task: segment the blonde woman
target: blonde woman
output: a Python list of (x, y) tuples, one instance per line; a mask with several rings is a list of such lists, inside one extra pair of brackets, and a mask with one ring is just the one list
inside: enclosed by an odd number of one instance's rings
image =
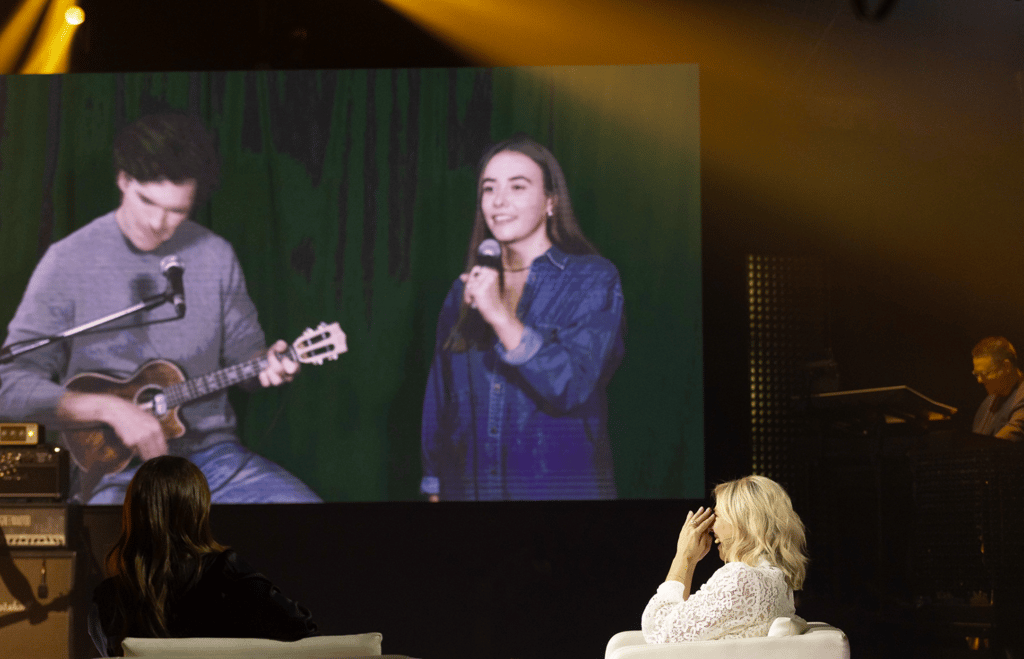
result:
[[(648, 604), (642, 616), (642, 630), (647, 643), (657, 643), (766, 636), (773, 620), (778, 617), (795, 615), (793, 592), (801, 588), (806, 574), (805, 535), (803, 523), (793, 509), (790, 498), (780, 485), (763, 476), (749, 476), (718, 485), (714, 490), (715, 508), (689, 512), (678, 539), (676, 553), (665, 581)], [(725, 562), (699, 590), (690, 595), (695, 565), (709, 553), (712, 543), (717, 544), (720, 557)]]

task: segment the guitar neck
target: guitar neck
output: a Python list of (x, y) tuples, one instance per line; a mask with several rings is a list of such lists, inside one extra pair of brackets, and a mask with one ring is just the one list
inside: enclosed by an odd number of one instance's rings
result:
[[(204, 376), (166, 387), (163, 392), (167, 402), (167, 406), (171, 408), (180, 406), (191, 401), (257, 377), (262, 370), (266, 368), (268, 361), (265, 355), (208, 374)], [(290, 347), (288, 353), (293, 352)]]

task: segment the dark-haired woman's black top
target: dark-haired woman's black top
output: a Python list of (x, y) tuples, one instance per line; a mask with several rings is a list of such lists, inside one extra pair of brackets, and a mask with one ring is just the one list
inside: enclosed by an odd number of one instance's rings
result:
[[(263, 638), (289, 641), (315, 635), (317, 628), (308, 610), (286, 597), (264, 576), (257, 572), (231, 549), (220, 553), (212, 553), (203, 557), (202, 576), (195, 586), (169, 603), (167, 614), (169, 637)], [(118, 656), (121, 652), (120, 643), (123, 637), (147, 637), (153, 634), (133, 627), (131, 620), (126, 628), (120, 610), (135, 608), (135, 602), (127, 602), (120, 608), (115, 580), (109, 577), (96, 588), (90, 613), (89, 630), (96, 647), (105, 656)]]

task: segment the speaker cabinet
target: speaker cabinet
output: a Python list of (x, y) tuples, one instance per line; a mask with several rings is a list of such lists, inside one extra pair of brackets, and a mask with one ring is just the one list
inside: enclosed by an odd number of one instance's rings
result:
[(0, 652), (4, 657), (42, 659), (69, 659), (71, 625), (71, 596), (76, 552), (63, 550), (10, 550), (0, 547)]

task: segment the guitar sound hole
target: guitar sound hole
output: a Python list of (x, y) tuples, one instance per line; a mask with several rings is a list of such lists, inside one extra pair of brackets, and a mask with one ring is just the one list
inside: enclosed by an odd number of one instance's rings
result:
[(154, 409), (154, 399), (162, 394), (162, 388), (155, 386), (148, 386), (140, 389), (135, 398), (135, 402), (144, 409), (155, 414), (158, 412)]

